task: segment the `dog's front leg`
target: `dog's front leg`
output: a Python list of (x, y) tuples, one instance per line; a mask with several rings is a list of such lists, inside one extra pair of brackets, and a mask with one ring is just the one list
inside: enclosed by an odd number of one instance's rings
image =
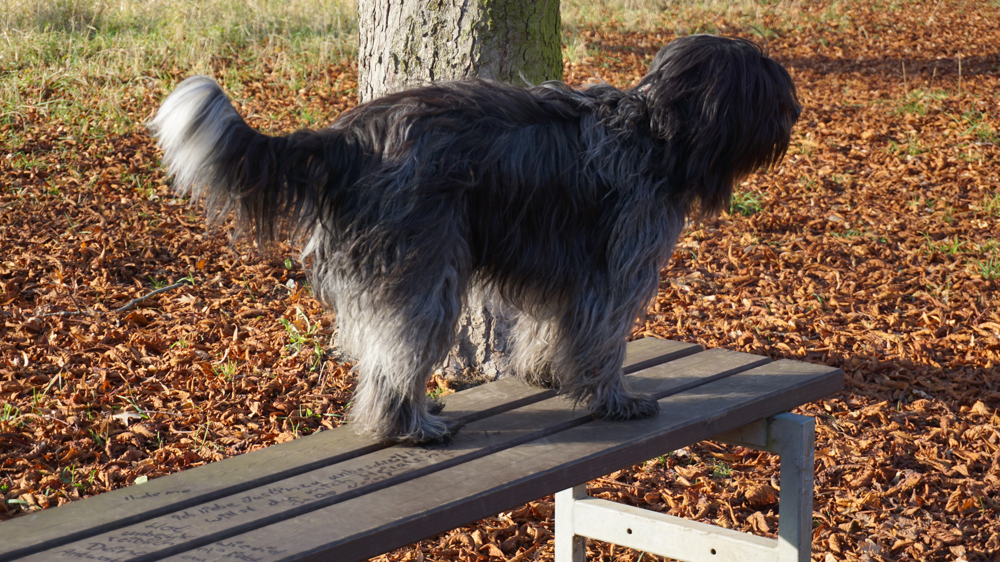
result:
[(627, 338), (640, 305), (633, 303), (629, 306), (616, 306), (606, 298), (584, 299), (574, 305), (560, 323), (555, 365), (560, 389), (574, 400), (585, 401), (596, 417), (614, 420), (626, 420), (650, 417), (658, 414), (658, 405), (654, 399), (634, 393), (628, 389), (622, 371)]
[[(645, 418), (655, 416), (658, 412), (658, 405), (656, 400), (650, 397), (634, 393), (627, 388), (621, 368), (621, 359), (594, 368), (596, 375), (592, 377), (587, 393), (591, 396), (587, 404), (596, 418), (620, 421)], [(624, 360), (624, 348), (626, 343), (623, 338), (621, 344), (622, 350), (620, 357)]]

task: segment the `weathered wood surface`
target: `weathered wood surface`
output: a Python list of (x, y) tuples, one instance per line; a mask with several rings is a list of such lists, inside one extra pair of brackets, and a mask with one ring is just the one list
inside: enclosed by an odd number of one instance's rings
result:
[(214, 543), (165, 560), (213, 560), (229, 554), (241, 554), (256, 561), (299, 560), (361, 560), (599, 476), (788, 409), (842, 388), (842, 377), (836, 369), (786, 361), (761, 366), (660, 400), (661, 414), (656, 418), (625, 423), (594, 421), (400, 484)]
[[(842, 388), (842, 372), (832, 368), (789, 361), (770, 363), (766, 358), (723, 350), (700, 351), (699, 347), (648, 339), (631, 344), (626, 362), (630, 367), (629, 386), (659, 399), (661, 412), (657, 418), (630, 422), (594, 421), (584, 409), (549, 391), (530, 388), (515, 380), (505, 380), (446, 397), (446, 412), (467, 424), (449, 443), (435, 446), (384, 446), (364, 441), (348, 430), (328, 431), (262, 451), (283, 451), (272, 455), (252, 453), (73, 504), (0, 524), (0, 560), (13, 559), (12, 553), (29, 554), (25, 560), (216, 560), (222, 558), (249, 560), (361, 560), (429, 536), (800, 405)], [(59, 514), (79, 505), (76, 517), (98, 517), (101, 509), (118, 510), (114, 520), (90, 521)], [(40, 542), (40, 536), (52, 537), (51, 525), (58, 525), (70, 538), (56, 542)], [(280, 479), (269, 476), (271, 467), (280, 472)]]
[[(275, 446), (104, 494), (57, 508), (31, 514), (0, 524), (0, 561), (12, 560), (22, 556), (145, 521), (195, 508), (204, 509), (219, 505), (217, 500), (256, 488), (263, 487), (327, 466), (383, 450), (387, 446), (358, 436), (347, 428), (340, 428)], [(446, 414), (458, 420), (468, 423), (553, 397), (553, 391), (527, 386), (515, 379), (507, 379), (444, 397)], [(696, 353), (702, 349), (698, 345), (650, 339), (633, 342), (628, 347), (624, 370), (629, 372)]]

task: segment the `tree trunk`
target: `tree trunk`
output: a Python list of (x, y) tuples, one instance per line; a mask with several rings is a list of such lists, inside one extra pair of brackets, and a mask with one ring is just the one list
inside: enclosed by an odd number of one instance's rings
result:
[(475, 0), (460, 2), (453, 0), (358, 0), (360, 43), (359, 56), (359, 95), (362, 102), (423, 83), (476, 77), (518, 84), (534, 84), (562, 77), (559, 6), (558, 0)]
[[(475, 77), (524, 85), (562, 78), (559, 0), (358, 0), (360, 43), (359, 56), (359, 97), (363, 103), (386, 94), (433, 81), (465, 79)], [(507, 357), (510, 327), (506, 305), (492, 293), (474, 289), (468, 296), (468, 307), (460, 320), (456, 343), (442, 368), (448, 374), (469, 374), (473, 372), (492, 380), (511, 374)]]

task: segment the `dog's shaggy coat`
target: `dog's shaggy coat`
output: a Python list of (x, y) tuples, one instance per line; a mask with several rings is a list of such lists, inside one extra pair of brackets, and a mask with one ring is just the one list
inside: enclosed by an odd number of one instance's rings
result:
[(341, 346), (358, 360), (359, 381), (350, 417), (357, 430), (377, 438), (423, 441), (439, 438), (453, 429), (451, 422), (430, 412), (425, 383), (451, 347), (463, 302), (472, 285), (497, 294), (515, 309), (512, 365), (530, 381), (552, 385), (573, 399), (586, 402), (596, 416), (621, 420), (655, 415), (656, 401), (627, 392), (621, 371), (627, 337), (635, 320), (657, 291), (659, 275), (690, 212), (711, 214), (727, 207), (735, 181), (781, 160), (800, 110), (790, 75), (751, 42), (703, 35), (676, 39), (656, 54), (649, 72), (631, 91), (600, 84), (576, 91), (557, 81), (526, 89), (486, 81), (445, 82), (389, 95), (346, 112), (328, 128), (271, 138), (250, 129), (215, 82), (203, 76), (186, 79), (166, 100), (151, 123), (177, 190), (205, 197), (210, 212), (221, 214), (235, 208), (240, 224), (254, 232), (262, 245), (286, 235), (303, 235), (317, 297), (336, 310)]

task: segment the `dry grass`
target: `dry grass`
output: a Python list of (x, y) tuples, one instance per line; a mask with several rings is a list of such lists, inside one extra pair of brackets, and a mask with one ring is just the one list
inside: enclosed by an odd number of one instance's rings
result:
[[(149, 86), (170, 86), (161, 82), (168, 75), (210, 73), (224, 60), (240, 57), (241, 71), (248, 74), (279, 73), (295, 87), (306, 69), (352, 58), (357, 48), (357, 13), (355, 0), (118, 0), (11, 0), (0, 7), (0, 125), (23, 111), (23, 92), (31, 88), (44, 92), (72, 91), (72, 96), (56, 96), (41, 107), (51, 117), (71, 120), (74, 109), (59, 101), (64, 98), (93, 99), (92, 113), (98, 122), (109, 122), (111, 131), (121, 132), (135, 125), (120, 110), (123, 99), (141, 94)], [(642, 32), (667, 29), (680, 35), (716, 31), (714, 21), (742, 22), (768, 34), (772, 28), (786, 26), (790, 16), (797, 15), (799, 0), (780, 0), (775, 2), (704, 0), (691, 1), (673, 0), (569, 0), (562, 3), (565, 54), (572, 60), (587, 56), (588, 44), (579, 29), (607, 24)], [(233, 85), (240, 81), (230, 69)]]
[(88, 98), (93, 101), (85, 120), (108, 124), (109, 132), (122, 132), (136, 125), (120, 109), (123, 99), (139, 95), (179, 69), (181, 74), (210, 73), (223, 60), (239, 57), (243, 63), (241, 71), (249, 73), (277, 72), (291, 81), (299, 80), (304, 68), (334, 63), (353, 56), (357, 48), (356, 7), (352, 0), (203, 0), (121, 0), (113, 3), (99, 0), (14, 0), (0, 7), (0, 125), (22, 114), (25, 90), (37, 89), (47, 96), (41, 108), (51, 118), (80, 121), (80, 108), (61, 100)]

